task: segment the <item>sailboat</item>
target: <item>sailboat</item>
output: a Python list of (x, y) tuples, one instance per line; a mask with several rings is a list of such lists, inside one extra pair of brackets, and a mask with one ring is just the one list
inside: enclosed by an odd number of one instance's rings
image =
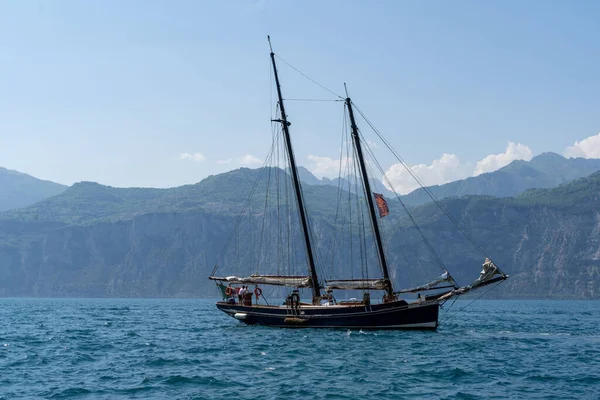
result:
[[(349, 279), (323, 279), (318, 273), (315, 241), (309, 222), (309, 211), (304, 196), (290, 136), (290, 124), (285, 108), (275, 55), (269, 38), (271, 64), (277, 96), (278, 116), (271, 121), (278, 124), (282, 135), (294, 200), (296, 205), (306, 270), (306, 274), (284, 274), (280, 273), (216, 276), (221, 266), (218, 262), (208, 278), (216, 282), (224, 299), (216, 303), (217, 309), (248, 325), (255, 324), (274, 327), (312, 328), (383, 329), (413, 329), (434, 330), (438, 328), (439, 311), (442, 304), (475, 290), (504, 280), (508, 277), (490, 258), (486, 258), (479, 276), (469, 285), (459, 286), (447, 269), (443, 268), (442, 275), (424, 284), (401, 290), (395, 289), (381, 232), (380, 219), (389, 213), (388, 205), (382, 194), (373, 192), (366, 161), (363, 142), (355, 116), (355, 106), (348, 94), (342, 99), (348, 119), (353, 152), (359, 176), (357, 181), (361, 189), (355, 196), (361, 195), (367, 210), (365, 214), (372, 232), (373, 247), (381, 275), (375, 278), (365, 276)], [(267, 303), (262, 292), (262, 287), (276, 286), (286, 288), (285, 301), (274, 304)], [(362, 292), (362, 296), (338, 302), (334, 291)], [(310, 288), (311, 298), (303, 300), (300, 292)], [(371, 292), (383, 292), (381, 299), (371, 300)], [(435, 203), (446, 211), (442, 203), (432, 197)], [(404, 299), (406, 295), (417, 295), (417, 299)], [(256, 285), (253, 293), (247, 285)]]

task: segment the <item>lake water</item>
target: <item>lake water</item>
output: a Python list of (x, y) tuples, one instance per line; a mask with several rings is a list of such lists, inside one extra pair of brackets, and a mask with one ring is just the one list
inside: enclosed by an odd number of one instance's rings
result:
[(438, 332), (287, 329), (246, 326), (216, 310), (211, 300), (115, 299), (0, 299), (0, 399), (363, 399), (439, 398), (444, 399), (600, 399), (600, 301), (476, 301), (459, 301), (450, 308), (443, 308)]

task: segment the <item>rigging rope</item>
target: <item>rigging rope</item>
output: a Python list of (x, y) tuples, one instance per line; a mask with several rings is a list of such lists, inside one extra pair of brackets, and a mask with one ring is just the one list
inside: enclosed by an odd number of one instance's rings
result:
[(345, 100), (344, 98), (316, 81), (297, 69), (282, 58), (276, 54), (275, 55), (276, 57), (291, 68), (307, 79), (320, 87), (330, 93), (334, 95), (340, 99)]
[[(260, 254), (264, 237), (265, 230), (265, 226), (269, 215), (267, 211), (269, 205), (268, 202), (270, 190), (271, 175), (272, 167), (267, 167), (268, 172), (267, 173), (267, 178), (265, 198), (264, 205), (263, 216), (261, 228), (260, 237), (258, 247), (258, 256), (256, 262), (257, 263), (256, 268), (257, 275), (259, 270), (258, 270), (260, 263), (261, 259)], [(268, 161), (272, 161), (273, 152), (270, 157)], [(265, 250), (265, 261), (267, 261), (267, 254)]]
[(482, 253), (484, 257), (488, 257), (487, 253), (458, 222), (441, 202), (437, 199), (408, 165), (383, 136), (357, 106), (355, 106), (358, 112), (380, 139), (409, 173), (437, 206), (445, 213), (450, 220), (472, 244)]
[[(338, 221), (340, 217), (340, 210), (342, 195), (342, 180), (338, 178), (336, 201), (336, 210), (332, 229), (333, 231), (331, 237), (332, 242), (329, 247), (329, 251), (326, 257), (326, 260), (330, 260), (329, 265), (334, 266), (335, 254), (334, 250), (337, 246), (340, 240), (341, 233), (343, 232), (343, 226), (340, 233), (336, 235), (336, 229)], [(342, 165), (344, 146), (347, 131), (346, 120), (346, 109), (344, 106), (343, 113), (341, 137), (340, 152), (338, 167), (338, 177), (342, 178)], [(325, 279), (332, 278), (331, 272), (333, 268), (331, 267), (329, 276)], [(353, 271), (351, 268), (351, 275), (353, 278)]]
[[(275, 55), (276, 57), (288, 66), (308, 80), (320, 87), (324, 90), (336, 96), (339, 100), (310, 99), (289, 99), (287, 100), (308, 101), (344, 101), (345, 99), (341, 96), (329, 89), (307, 75), (302, 72), (282, 58), (276, 54)], [(319, 249), (315, 246), (313, 246), (315, 261), (315, 268), (319, 270), (321, 277), (322, 275), (321, 260), (322, 258)], [(306, 212), (306, 221), (309, 235), (314, 236), (314, 228), (311, 219), (310, 215)], [(300, 197), (304, 198), (302, 186), (300, 186), (299, 195)]]
[[(287, 146), (278, 146), (277, 155), (275, 165), (277, 169), (278, 173), (284, 172), (283, 188), (285, 203), (281, 205), (281, 189), (279, 189), (279, 179), (277, 184), (278, 186), (277, 198), (278, 210), (278, 231), (281, 232), (283, 231), (279, 228), (283, 222), (285, 228), (285, 248), (282, 246), (278, 246), (278, 254), (285, 252), (281, 259), (285, 259), (285, 263), (283, 263), (283, 272), (287, 275), (296, 275), (292, 258), (296, 256), (297, 252), (296, 244), (297, 240), (292, 240), (292, 236), (294, 229), (293, 224), (300, 222), (292, 218), (292, 208), (293, 204), (298, 206), (295, 196), (290, 203), (291, 181), (291, 177), (288, 167), (282, 168), (281, 166), (287, 166), (289, 162), (289, 158)], [(278, 136), (281, 137), (282, 132), (280, 123), (277, 127)], [(286, 211), (283, 214), (279, 212), (279, 207), (283, 207)], [(281, 269), (279, 264), (277, 267), (278, 274)], [(297, 212), (293, 214), (297, 216)]]
[[(365, 139), (365, 146), (369, 155), (370, 155), (372, 160), (382, 174), (384, 178), (390, 187), (414, 226), (422, 239), (430, 251), (434, 256), (436, 260), (444, 272), (449, 273), (443, 261), (439, 255), (435, 250), (431, 242), (427, 239), (422, 230), (410, 212), (405, 204), (400, 198), (391, 184), (378, 161), (374, 156), (374, 155), (368, 144)], [(361, 132), (360, 134), (362, 139), (364, 139)]]
[[(494, 285), (484, 292), (483, 292), (478, 296), (462, 308), (458, 310), (457, 310), (451, 314), (447, 314), (444, 319), (437, 324), (440, 325), (445, 322), (452, 317), (463, 311), (486, 294), (488, 293), (501, 283), (503, 281), (499, 281)], [(449, 310), (454, 304), (458, 298), (459, 297), (456, 297), (453, 302), (448, 309), (449, 312)]]
[[(288, 176), (285, 181), (285, 197), (287, 204), (286, 208), (287, 212), (286, 216), (287, 228), (287, 262), (286, 266), (288, 274), (291, 274), (292, 268), (292, 256), (295, 256), (297, 253), (297, 249), (296, 245), (297, 241), (292, 240), (292, 236), (293, 228), (292, 223), (293, 221), (297, 223), (300, 221), (294, 220), (292, 216), (292, 209), (289, 199), (290, 199), (290, 194), (293, 190), (291, 187), (292, 183), (290, 177)], [(283, 145), (282, 158), (284, 161), (287, 157), (287, 148)], [(297, 217), (297, 213), (294, 213), (293, 215)]]
[[(365, 220), (364, 212), (364, 208), (361, 209), (360, 196), (355, 192), (357, 223), (359, 246), (359, 251), (361, 270), (361, 275), (363, 279), (368, 279), (369, 275), (367, 261), (367, 248)], [(353, 145), (353, 163), (354, 169), (353, 173), (354, 179), (354, 187), (363, 187), (363, 194), (366, 194), (364, 186), (359, 182), (361, 174), (356, 147)], [(369, 216), (368, 220), (371, 227), (371, 232), (375, 231), (374, 230), (373, 222)], [(383, 261), (380, 258), (379, 252), (377, 252), (377, 258), (379, 261), (378, 265), (381, 266)]]
[(214, 276), (219, 267), (218, 260), (222, 260), (232, 241), (237, 232), (243, 216), (247, 209), (251, 204), (251, 200), (258, 186), (258, 183), (262, 177), (264, 173), (266, 165), (275, 148), (275, 141), (273, 141), (267, 157), (263, 163), (262, 168), (260, 168), (258, 175), (243, 206), (241, 211), (238, 216), (235, 223), (234, 222), (234, 227), (230, 234), (226, 243), (218, 258), (212, 271), (210, 276)]
[[(282, 252), (283, 250), (282, 244), (281, 223), (281, 216), (280, 218), (281, 213), (280, 194), (280, 168), (276, 168), (276, 182), (277, 204), (277, 256), (276, 260), (277, 268), (281, 265), (283, 256)], [(276, 164), (279, 160), (279, 146), (277, 146), (277, 151)]]
[(286, 101), (298, 101), (317, 102), (341, 102), (345, 100), (333, 99), (312, 99), (296, 98), (292, 98), (290, 99), (283, 99)]

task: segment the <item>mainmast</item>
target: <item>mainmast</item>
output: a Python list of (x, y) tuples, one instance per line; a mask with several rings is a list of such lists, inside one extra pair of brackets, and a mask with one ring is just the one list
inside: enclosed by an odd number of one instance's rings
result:
[(389, 273), (386, 259), (382, 243), (377, 217), (375, 211), (375, 207), (373, 199), (373, 194), (371, 190), (370, 184), (364, 160), (361, 143), (353, 111), (351, 99), (347, 96), (345, 103), (348, 109), (351, 124), (352, 136), (353, 141), (356, 151), (360, 167), (363, 184), (365, 191), (365, 195), (367, 199), (370, 216), (372, 223), (376, 244), (384, 278), (386, 282), (386, 291), (388, 296), (393, 296), (393, 288), (392, 283), (389, 277)]
[(275, 54), (273, 53), (269, 35), (268, 37), (269, 44), (271, 50), (270, 55), (272, 63), (277, 91), (280, 111), (280, 119), (272, 121), (280, 122), (282, 126), (284, 139), (288, 155), (293, 183), (299, 210), (300, 217), (308, 261), (308, 266), (312, 282), (312, 286), (313, 302), (317, 300), (320, 295), (320, 286), (316, 270), (311, 240), (306, 213), (303, 199), (294, 155), (291, 142), (289, 131), (290, 122), (288, 122), (284, 106), (275, 59)]

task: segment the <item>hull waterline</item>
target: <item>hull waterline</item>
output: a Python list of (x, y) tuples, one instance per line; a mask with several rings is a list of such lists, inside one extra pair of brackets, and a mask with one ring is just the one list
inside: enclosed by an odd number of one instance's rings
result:
[(287, 306), (245, 305), (230, 304), (225, 302), (217, 302), (217, 308), (232, 317), (250, 326), (255, 324), (275, 327), (298, 328), (335, 328), (358, 329), (405, 329), (436, 330), (438, 325), (439, 302), (430, 302), (409, 304), (403, 301), (366, 306), (362, 305), (346, 305), (322, 306), (302, 305), (294, 309)]

